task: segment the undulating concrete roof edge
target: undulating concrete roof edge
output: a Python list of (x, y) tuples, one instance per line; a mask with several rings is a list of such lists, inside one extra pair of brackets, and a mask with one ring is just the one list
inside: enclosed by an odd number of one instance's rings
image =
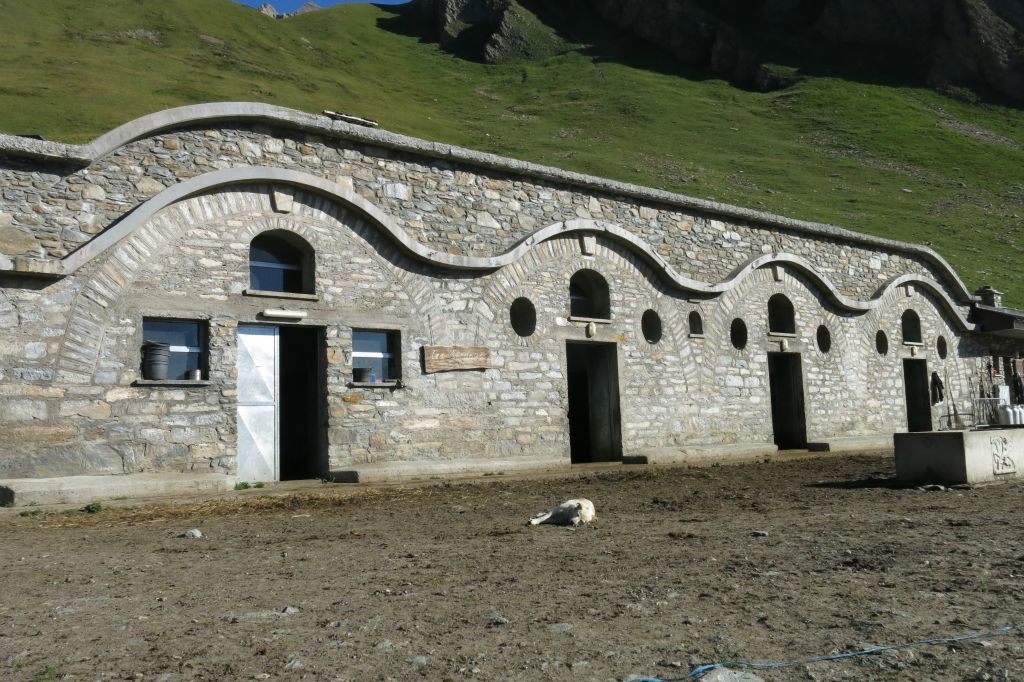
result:
[(460, 147), (352, 124), (280, 106), (250, 102), (217, 102), (178, 107), (143, 116), (116, 128), (85, 145), (75, 145), (0, 134), (0, 156), (18, 157), (87, 165), (134, 141), (169, 130), (209, 123), (256, 122), (272, 126), (296, 129), (423, 156), (486, 169), (699, 212), (882, 249), (912, 254), (930, 263), (945, 276), (957, 301), (964, 306), (975, 300), (956, 272), (940, 254), (925, 246), (858, 233), (830, 224), (799, 220), (751, 209), (542, 165)]

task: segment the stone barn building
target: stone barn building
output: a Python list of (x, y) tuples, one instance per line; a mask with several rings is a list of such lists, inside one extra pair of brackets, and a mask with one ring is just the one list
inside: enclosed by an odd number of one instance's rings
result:
[[(82, 146), (0, 135), (0, 477), (10, 489), (63, 486), (103, 474), (136, 492), (174, 487), (336, 476), (347, 480), (560, 468), (591, 461), (657, 462), (759, 457), (781, 449), (890, 448), (894, 431), (948, 428), (954, 418), (972, 419), (973, 402), (1020, 347), (1024, 314), (1002, 308), (996, 291), (969, 292), (944, 259), (927, 248), (410, 138), (329, 118), (261, 104), (222, 103), (182, 107), (140, 118)], [(166, 377), (143, 373), (147, 341), (168, 344)], [(936, 377), (944, 384), (944, 401), (935, 403), (928, 391)]]

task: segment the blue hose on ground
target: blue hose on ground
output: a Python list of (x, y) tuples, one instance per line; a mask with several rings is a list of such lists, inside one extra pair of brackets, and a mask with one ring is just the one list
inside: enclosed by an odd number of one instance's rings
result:
[(687, 680), (697, 680), (713, 670), (720, 668), (735, 668), (766, 669), (786, 667), (815, 662), (830, 661), (914, 647), (989, 638), (1009, 634), (1015, 631), (1024, 630), (1024, 623), (1008, 626), (991, 631), (951, 637), (928, 639), (905, 643), (870, 647), (856, 651), (776, 662), (757, 662), (745, 660), (736, 660), (696, 666), (686, 677), (664, 679), (660, 678), (641, 678), (632, 682), (681, 682)]

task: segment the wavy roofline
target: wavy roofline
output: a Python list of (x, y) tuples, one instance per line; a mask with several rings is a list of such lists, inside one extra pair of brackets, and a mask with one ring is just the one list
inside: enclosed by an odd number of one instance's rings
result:
[(0, 134), (0, 156), (25, 157), (71, 164), (89, 165), (131, 142), (170, 130), (211, 123), (247, 122), (300, 130), (428, 157), (640, 200), (648, 202), (746, 221), (761, 226), (780, 228), (801, 233), (914, 255), (934, 266), (948, 282), (956, 299), (966, 306), (975, 300), (956, 272), (940, 254), (925, 246), (858, 233), (828, 224), (791, 219), (774, 214), (574, 172), (380, 130), (363, 127), (280, 106), (251, 102), (217, 102), (171, 108), (134, 119), (98, 137), (84, 145), (73, 145)]
[(365, 198), (344, 186), (305, 172), (269, 167), (243, 167), (210, 172), (174, 185), (146, 201), (116, 224), (61, 260), (61, 274), (70, 275), (132, 234), (163, 209), (185, 199), (225, 186), (262, 182), (296, 186), (327, 197), (353, 209), (378, 226), (405, 253), (413, 259), (447, 269), (482, 271), (496, 270), (518, 261), (544, 241), (567, 234), (586, 233), (601, 234), (623, 245), (652, 267), (669, 285), (683, 292), (708, 296), (718, 296), (733, 289), (758, 268), (776, 264), (790, 266), (812, 280), (833, 305), (846, 311), (864, 313), (878, 308), (889, 293), (897, 287), (913, 284), (931, 292), (962, 332), (973, 329), (941, 284), (930, 278), (912, 274), (894, 278), (878, 289), (871, 299), (863, 301), (847, 297), (806, 258), (786, 253), (767, 254), (753, 258), (734, 270), (725, 281), (714, 283), (703, 282), (682, 274), (648, 245), (642, 238), (612, 223), (582, 219), (554, 223), (537, 230), (505, 252), (491, 256), (468, 256), (452, 254), (431, 248), (416, 240), (390, 216)]

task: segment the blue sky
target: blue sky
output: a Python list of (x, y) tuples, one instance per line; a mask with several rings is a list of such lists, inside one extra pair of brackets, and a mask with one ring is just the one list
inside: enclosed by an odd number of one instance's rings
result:
[[(235, 0), (253, 7), (257, 7), (265, 2), (269, 2), (280, 12), (290, 12), (295, 10), (306, 2), (306, 0)], [(322, 7), (324, 7), (360, 0), (313, 0)], [(410, 0), (375, 0), (374, 4), (402, 4)]]

